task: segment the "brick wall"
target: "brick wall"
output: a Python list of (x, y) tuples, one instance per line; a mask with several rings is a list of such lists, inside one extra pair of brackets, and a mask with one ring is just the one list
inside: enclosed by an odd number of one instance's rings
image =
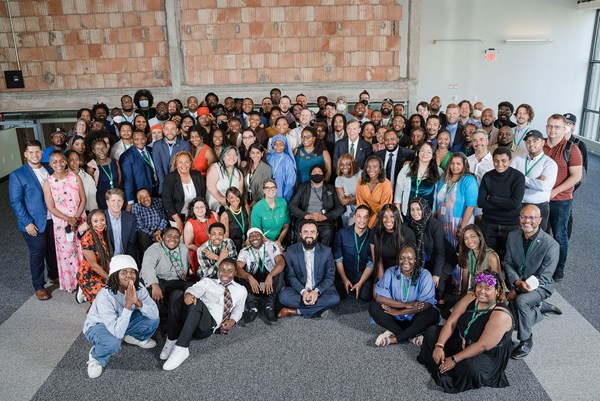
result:
[(400, 36), (398, 27), (402, 16), (402, 7), (394, 0), (365, 1), (347, 0), (305, 0), (300, 2), (292, 0), (203, 0), (203, 9), (198, 9), (196, 0), (181, 0), (181, 40), (185, 63), (185, 82), (189, 85), (208, 85), (286, 83), (392, 81), (400, 78), (399, 57)]
[[(10, 1), (20, 60), (25, 82), (25, 91), (67, 90), (138, 87), (145, 86), (166, 86), (170, 84), (168, 47), (166, 41), (165, 0), (101, 0), (72, 0), (16, 1)], [(7, 5), (4, 0), (0, 6), (0, 71), (18, 69), (8, 15)], [(6, 90), (4, 79), (0, 79), (0, 90)]]

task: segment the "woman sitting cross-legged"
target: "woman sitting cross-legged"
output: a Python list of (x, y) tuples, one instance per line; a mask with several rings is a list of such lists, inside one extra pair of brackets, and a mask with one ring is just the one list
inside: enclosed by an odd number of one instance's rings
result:
[(369, 306), (369, 313), (377, 325), (384, 327), (386, 331), (377, 338), (375, 342), (377, 346), (384, 346), (409, 340), (420, 345), (418, 336), (424, 332), (428, 327), (437, 323), (439, 319), (439, 311), (431, 306), (436, 304), (435, 295), (435, 286), (431, 274), (426, 270), (416, 265), (416, 250), (411, 246), (402, 246), (399, 255), (399, 265), (393, 267), (386, 270), (383, 276), (375, 286), (375, 301)]
[(138, 267), (134, 259), (128, 255), (118, 255), (111, 258), (109, 276), (107, 284), (98, 294), (90, 309), (83, 327), (83, 331), (87, 339), (94, 345), (89, 353), (88, 366), (88, 376), (93, 379), (100, 376), (103, 368), (108, 362), (111, 356), (119, 351), (121, 347), (121, 341), (147, 349), (155, 347), (156, 343), (151, 337), (159, 325), (159, 316), (157, 306), (148, 293), (145, 287), (139, 283)]
[(488, 269), (477, 274), (475, 278), (475, 293), (469, 293), (456, 304), (452, 313), (443, 327), (431, 327), (426, 331), (422, 348), (417, 360), (427, 368), (436, 382), (445, 392), (456, 393), (485, 386), (498, 388), (509, 386), (505, 371), (513, 346), (511, 338), (513, 325), (513, 320), (506, 302), (506, 288), (502, 279), (498, 273)]

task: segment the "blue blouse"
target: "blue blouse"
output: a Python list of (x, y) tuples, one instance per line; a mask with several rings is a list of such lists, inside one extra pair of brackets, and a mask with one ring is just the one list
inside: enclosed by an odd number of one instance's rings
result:
[[(435, 292), (435, 286), (430, 272), (423, 268), (415, 284), (409, 283), (411, 279), (406, 277), (402, 274), (400, 266), (395, 266), (385, 270), (384, 275), (379, 281), (375, 288), (376, 295), (407, 303), (412, 302), (426, 302), (432, 305), (436, 305)], [(412, 320), (414, 314), (406, 315), (394, 316), (395, 320)], [(408, 294), (406, 294), (406, 288), (408, 285)]]

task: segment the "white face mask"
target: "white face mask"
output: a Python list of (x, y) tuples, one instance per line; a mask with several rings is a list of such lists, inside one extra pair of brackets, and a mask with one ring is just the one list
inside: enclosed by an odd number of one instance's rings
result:
[(477, 109), (474, 109), (472, 114), (474, 118), (480, 119), (479, 118), (481, 117), (482, 113), (482, 111)]
[(147, 100), (140, 100), (139, 103), (141, 108), (145, 108), (149, 106), (149, 101)]
[(571, 126), (567, 125), (565, 125), (565, 134), (569, 134), (571, 131)]
[(120, 123), (124, 122), (124, 117), (118, 115), (114, 117), (113, 118), (112, 120), (114, 124), (122, 124)]
[(342, 103), (339, 104), (338, 103), (336, 107), (339, 112), (344, 112), (346, 110), (347, 106), (346, 104)]

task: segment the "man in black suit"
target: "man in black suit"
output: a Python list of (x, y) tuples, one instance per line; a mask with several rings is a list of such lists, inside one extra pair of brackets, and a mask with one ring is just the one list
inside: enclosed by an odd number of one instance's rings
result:
[(111, 243), (114, 250), (114, 255), (126, 254), (131, 256), (139, 263), (137, 256), (136, 236), (136, 222), (135, 217), (132, 213), (122, 210), (125, 198), (122, 190), (118, 188), (114, 188), (107, 191), (106, 198), (108, 208), (105, 212), (108, 231)]
[(447, 118), (446, 129), (451, 134), (450, 147), (451, 151), (458, 151), (463, 148), (464, 140), (462, 133), (463, 129), (463, 125), (459, 124), (459, 105), (452, 103), (447, 106), (446, 111), (446, 120)]
[(440, 120), (441, 126), (445, 126), (446, 124), (446, 116), (441, 110), (442, 105), (440, 97), (436, 95), (437, 96), (433, 96), (429, 104), (430, 108), (431, 115), (435, 115), (439, 116)]
[(348, 121), (346, 128), (346, 135), (340, 140), (335, 143), (333, 159), (332, 170), (336, 169), (339, 158), (344, 154), (351, 154), (360, 168), (363, 169), (364, 167), (365, 160), (373, 153), (371, 144), (362, 138), (360, 136), (360, 122), (357, 120)]
[(345, 208), (340, 202), (334, 186), (323, 182), (324, 178), (324, 173), (323, 166), (316, 165), (311, 168), (310, 175), (310, 181), (302, 184), (292, 198), (288, 206), (289, 212), (297, 220), (297, 227), (301, 226), (305, 220), (313, 221), (318, 227), (320, 235), (320, 242), (330, 248), (334, 240), (336, 220), (344, 213)]
[(405, 162), (413, 160), (414, 156), (414, 151), (399, 147), (399, 139), (394, 130), (390, 128), (385, 134), (384, 137), (385, 149), (374, 153), (383, 161), (383, 165), (386, 173), (386, 178), (390, 180), (390, 181), (395, 192), (396, 179), (401, 169)]

